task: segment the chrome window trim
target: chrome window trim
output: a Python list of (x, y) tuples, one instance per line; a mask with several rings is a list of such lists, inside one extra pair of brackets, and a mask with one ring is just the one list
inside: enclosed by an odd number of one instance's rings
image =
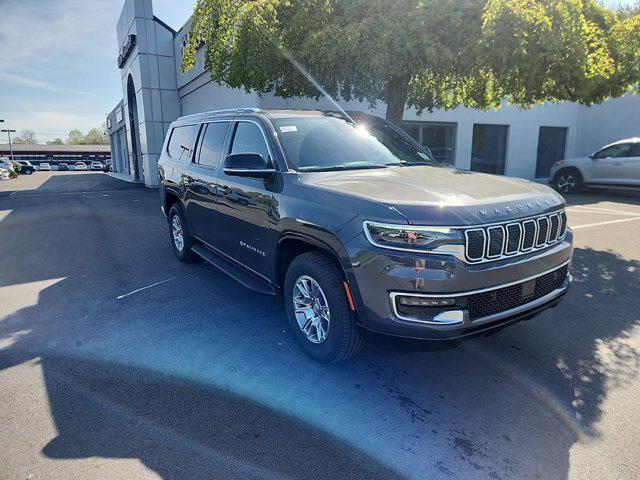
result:
[[(569, 260), (553, 268), (537, 274), (518, 280), (480, 289), (463, 292), (447, 294), (426, 294), (407, 292), (392, 291), (389, 295), (391, 303), (393, 315), (399, 319), (411, 322), (432, 325), (453, 325), (444, 323), (410, 317), (400, 314), (397, 308), (396, 298), (400, 296), (424, 298), (455, 298), (473, 295), (504, 288), (526, 282), (546, 275), (569, 265), (571, 261)], [(519, 312), (534, 308), (539, 304), (543, 304), (566, 291), (565, 287), (556, 290), (540, 298), (528, 303), (515, 308), (470, 321), (467, 308), (462, 310), (465, 314), (465, 324), (474, 325), (510, 316)], [(571, 279), (571, 274), (567, 271), (567, 277)]]
[[(496, 225), (498, 226), (487, 227), (486, 253), (485, 257), (488, 259), (493, 259), (498, 258), (504, 255), (506, 235), (505, 229), (503, 225)], [(500, 249), (500, 253), (497, 255), (491, 256), (489, 252), (491, 245), (491, 230), (494, 230), (499, 228), (502, 233), (502, 243)]]

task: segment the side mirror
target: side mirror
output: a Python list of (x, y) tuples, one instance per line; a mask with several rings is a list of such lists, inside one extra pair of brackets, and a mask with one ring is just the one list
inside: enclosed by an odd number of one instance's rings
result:
[(267, 167), (266, 161), (262, 155), (258, 153), (238, 153), (228, 155), (224, 162), (223, 170), (226, 175), (257, 178), (267, 178), (272, 176), (275, 172), (274, 168)]

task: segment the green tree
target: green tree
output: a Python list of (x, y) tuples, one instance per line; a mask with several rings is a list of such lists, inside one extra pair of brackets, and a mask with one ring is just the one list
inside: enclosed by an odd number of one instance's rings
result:
[(90, 145), (102, 145), (109, 144), (109, 139), (108, 135), (104, 129), (93, 128), (85, 135), (84, 139), (84, 143)]
[(638, 39), (640, 35), (637, 14), (621, 15), (603, 6), (596, 0), (208, 0), (198, 0), (192, 19), (191, 31), (182, 64), (183, 72), (194, 67), (198, 48), (205, 43), (205, 65), (215, 82), (260, 93), (272, 92), (283, 98), (304, 96), (320, 98), (325, 90), (329, 95), (347, 100), (367, 100), (371, 105), (383, 100), (387, 105), (386, 117), (399, 122), (406, 104), (419, 110), (440, 108), (451, 109), (461, 105), (482, 109), (499, 107), (505, 99), (511, 103), (528, 107), (540, 102), (569, 100), (589, 104), (626, 93), (640, 78)]
[(37, 142), (35, 133), (32, 130), (26, 129), (21, 132), (20, 136), (15, 137), (12, 139), (13, 143), (20, 144), (36, 144)]
[(55, 139), (48, 141), (47, 140), (47, 144), (60, 145), (64, 144), (64, 142), (63, 140), (59, 138), (55, 138)]
[(66, 144), (74, 144), (76, 145), (80, 144), (84, 144), (84, 135), (80, 130), (76, 129), (69, 131)]

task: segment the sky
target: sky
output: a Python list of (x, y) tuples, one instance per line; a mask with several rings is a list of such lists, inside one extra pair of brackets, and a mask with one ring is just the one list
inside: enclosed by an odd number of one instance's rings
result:
[[(25, 129), (34, 130), (40, 143), (57, 137), (65, 139), (71, 129), (79, 129), (84, 132), (105, 122), (106, 114), (111, 111), (122, 97), (122, 91), (119, 73), (116, 63), (117, 51), (116, 24), (125, 0), (0, 0), (0, 118), (5, 120), (1, 127), (15, 129), (19, 132)], [(154, 14), (176, 30), (184, 24), (193, 10), (196, 0), (153, 0)], [(634, 3), (636, 0), (605, 0), (606, 5), (612, 6)], [(1, 134), (0, 142), (6, 142), (6, 136)]]
[[(117, 53), (116, 24), (125, 0), (0, 0), (0, 119), (6, 120), (0, 126), (21, 131), (25, 129), (34, 130), (40, 143), (59, 137), (64, 140), (73, 128), (85, 132), (105, 122), (106, 116), (123, 96), (119, 72), (116, 63)], [(196, 0), (154, 0), (154, 14), (176, 30), (184, 24), (192, 12)], [(0, 143), (8, 142), (4, 132), (0, 137)]]

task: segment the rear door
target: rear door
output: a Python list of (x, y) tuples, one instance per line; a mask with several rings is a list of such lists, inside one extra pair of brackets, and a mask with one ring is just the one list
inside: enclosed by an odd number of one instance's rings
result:
[[(224, 253), (262, 276), (269, 278), (270, 273), (269, 256), (269, 215), (273, 210), (274, 197), (272, 191), (271, 180), (226, 175), (221, 167), (218, 178), (219, 188), (219, 224), (220, 234), (218, 248)], [(233, 128), (230, 153), (260, 153), (265, 160), (265, 167), (273, 165), (273, 158), (264, 128), (257, 120), (236, 120)]]
[(632, 145), (629, 155), (625, 161), (624, 170), (624, 178), (625, 184), (635, 186), (640, 186), (640, 143), (636, 143)]
[(615, 184), (624, 183), (625, 169), (625, 164), (631, 148), (632, 144), (625, 143), (623, 144), (618, 144), (607, 147), (595, 153), (590, 161), (584, 166), (585, 174), (585, 179), (590, 183)]
[(205, 242), (213, 246), (217, 246), (218, 228), (217, 175), (220, 168), (228, 130), (230, 125), (230, 121), (215, 121), (201, 125), (194, 156), (183, 180), (185, 188), (185, 200), (188, 222), (193, 234)]

